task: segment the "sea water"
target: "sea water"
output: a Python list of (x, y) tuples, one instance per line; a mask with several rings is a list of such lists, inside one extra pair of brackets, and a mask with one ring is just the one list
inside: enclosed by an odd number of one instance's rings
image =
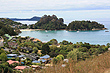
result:
[[(109, 32), (105, 32), (105, 30), (91, 31), (80, 31), (76, 32), (78, 31), (73, 31), (59, 30), (54, 31), (50, 30), (46, 31), (48, 30), (44, 31), (22, 31), (22, 33), (18, 35), (21, 36), (28, 36), (40, 39), (42, 41), (48, 41), (52, 39), (55, 39), (59, 42), (63, 42), (61, 41), (66, 40), (73, 43), (80, 42), (85, 42), (89, 43), (94, 44), (107, 45), (105, 44), (110, 43), (110, 21), (100, 21), (100, 23), (104, 24), (107, 29), (108, 27)], [(29, 24), (29, 21), (28, 22)]]

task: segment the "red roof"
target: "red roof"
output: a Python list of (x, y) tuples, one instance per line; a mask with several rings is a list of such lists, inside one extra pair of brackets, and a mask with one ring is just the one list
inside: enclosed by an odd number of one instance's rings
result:
[(42, 41), (40, 40), (36, 38), (37, 39), (32, 40), (35, 42), (36, 41)]
[(15, 61), (10, 60), (6, 61), (10, 64), (17, 63), (19, 63), (19, 61)]
[(22, 70), (26, 68), (26, 66), (16, 66), (15, 69), (19, 69)]

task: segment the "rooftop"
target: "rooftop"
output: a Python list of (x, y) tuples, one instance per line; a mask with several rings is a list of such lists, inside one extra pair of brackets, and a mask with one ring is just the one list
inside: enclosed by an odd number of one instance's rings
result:
[(15, 61), (10, 60), (6, 61), (10, 64), (17, 63), (19, 64), (19, 61)]
[(7, 56), (17, 57), (17, 54), (7, 54)]
[(25, 66), (17, 66), (13, 69), (18, 69), (22, 70), (28, 67)]
[(37, 39), (32, 40), (35, 42), (38, 41), (42, 41), (40, 40), (36, 38)]
[(51, 57), (49, 55), (45, 55), (39, 58), (46, 59)]

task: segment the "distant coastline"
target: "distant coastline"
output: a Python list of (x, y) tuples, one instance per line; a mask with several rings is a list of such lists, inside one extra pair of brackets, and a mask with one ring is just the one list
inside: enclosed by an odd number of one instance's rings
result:
[(15, 18), (7, 18), (14, 21), (38, 21), (42, 18), (40, 17), (39, 17), (33, 16), (35, 17), (25, 19)]

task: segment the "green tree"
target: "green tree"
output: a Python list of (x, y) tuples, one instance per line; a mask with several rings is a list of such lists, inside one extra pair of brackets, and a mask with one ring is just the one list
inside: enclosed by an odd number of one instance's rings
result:
[(5, 53), (1, 53), (0, 58), (0, 60), (5, 61), (9, 60), (8, 59)]
[(51, 47), (50, 45), (50, 48), (51, 52), (50, 50), (49, 54), (51, 57), (56, 57), (59, 53), (54, 51), (58, 50), (58, 49), (56, 45), (52, 45)]
[(41, 53), (44, 54), (49, 54), (50, 50), (50, 48), (48, 44), (46, 43), (45, 42), (42, 46), (42, 50)]
[(61, 55), (59, 55), (55, 58), (59, 61), (63, 60), (64, 58), (64, 56), (60, 54)]
[(38, 49), (37, 47), (36, 47), (33, 48), (33, 53), (36, 53), (37, 55)]
[(67, 55), (68, 60), (70, 58), (74, 60), (74, 61), (78, 61), (78, 60), (82, 59), (83, 55), (82, 52), (78, 51), (77, 49), (73, 49), (73, 51), (70, 51)]
[(52, 63), (55, 64), (59, 61), (54, 57), (52, 60)]

